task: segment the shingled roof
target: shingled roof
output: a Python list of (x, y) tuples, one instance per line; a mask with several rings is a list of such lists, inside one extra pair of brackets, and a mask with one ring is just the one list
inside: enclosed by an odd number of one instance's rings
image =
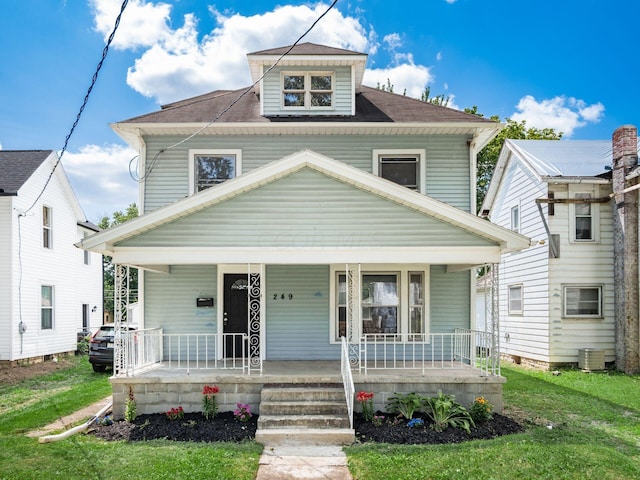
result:
[(204, 123), (209, 122), (240, 97), (233, 107), (223, 114), (216, 121), (220, 123), (251, 122), (268, 122), (272, 123), (291, 122), (363, 122), (380, 122), (403, 123), (417, 122), (424, 123), (495, 123), (488, 119), (465, 113), (461, 111), (433, 104), (405, 96), (384, 91), (379, 89), (363, 86), (356, 96), (356, 114), (352, 116), (306, 116), (296, 115), (274, 116), (264, 116), (260, 114), (260, 104), (258, 96), (252, 92), (245, 93), (249, 87), (232, 91), (217, 91), (165, 105), (158, 111), (125, 120), (120, 123)]
[(0, 150), (0, 196), (16, 195), (18, 191), (37, 169), (53, 152), (52, 150)]
[(282, 55), (288, 52), (289, 55), (364, 55), (361, 53), (344, 49), (306, 42), (292, 46), (284, 46), (250, 53), (247, 55)]

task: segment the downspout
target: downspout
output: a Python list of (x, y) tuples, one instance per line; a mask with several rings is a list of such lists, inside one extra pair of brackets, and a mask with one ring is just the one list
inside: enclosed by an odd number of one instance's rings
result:
[(536, 199), (536, 204), (548, 238), (551, 252), (552, 258), (558, 258), (559, 256), (558, 248), (551, 233), (543, 211), (541, 205), (542, 201), (547, 199)]
[(77, 433), (83, 432), (87, 430), (91, 424), (104, 415), (108, 411), (112, 408), (112, 402), (107, 403), (100, 411), (93, 416), (83, 424), (77, 426), (63, 432), (59, 434), (53, 435), (49, 435), (41, 437), (38, 440), (39, 443), (49, 443), (54, 442), (65, 439)]

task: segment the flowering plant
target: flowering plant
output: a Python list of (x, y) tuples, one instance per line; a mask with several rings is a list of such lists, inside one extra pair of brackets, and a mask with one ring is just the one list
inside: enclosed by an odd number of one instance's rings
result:
[(204, 417), (208, 420), (214, 418), (217, 413), (218, 408), (216, 399), (216, 395), (219, 391), (219, 386), (211, 386), (205, 385), (203, 389), (203, 403), (202, 401), (203, 409), (203, 413)]
[(367, 392), (361, 391), (357, 393), (356, 400), (361, 403), (362, 411), (363, 416), (366, 421), (372, 421), (374, 416), (373, 405), (373, 400), (374, 392)]
[(412, 418), (407, 424), (408, 427), (411, 428), (422, 426), (424, 426), (424, 420), (421, 418)]
[(469, 411), (471, 416), (475, 422), (480, 422), (490, 420), (493, 418), (493, 410), (494, 406), (487, 400), (481, 396), (475, 399)]
[(372, 420), (372, 424), (377, 427), (382, 425), (382, 424), (384, 421), (385, 417), (382, 415), (375, 415)]
[(166, 416), (171, 420), (183, 419), (184, 417), (184, 411), (182, 407), (178, 406), (179, 407), (170, 408), (172, 409), (166, 412)]
[(252, 413), (251, 413), (249, 404), (245, 404), (237, 403), (237, 407), (233, 413), (237, 420), (242, 422), (246, 422), (252, 417)]
[(132, 387), (129, 385), (129, 391), (128, 398), (126, 402), (125, 407), (124, 417), (126, 422), (131, 423), (135, 420), (136, 416), (136, 402)]

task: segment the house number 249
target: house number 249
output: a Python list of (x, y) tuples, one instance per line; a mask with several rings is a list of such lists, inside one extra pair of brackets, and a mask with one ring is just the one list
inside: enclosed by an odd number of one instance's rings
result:
[(273, 300), (287, 300), (285, 299), (292, 300), (293, 298), (293, 294), (291, 293), (287, 294), (283, 293), (274, 293), (273, 296)]

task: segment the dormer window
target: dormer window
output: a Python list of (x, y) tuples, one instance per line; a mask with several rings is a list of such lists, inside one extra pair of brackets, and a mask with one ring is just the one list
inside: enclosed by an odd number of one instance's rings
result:
[(333, 72), (289, 72), (282, 75), (282, 96), (283, 108), (302, 109), (329, 108), (333, 108), (333, 98), (334, 76)]

